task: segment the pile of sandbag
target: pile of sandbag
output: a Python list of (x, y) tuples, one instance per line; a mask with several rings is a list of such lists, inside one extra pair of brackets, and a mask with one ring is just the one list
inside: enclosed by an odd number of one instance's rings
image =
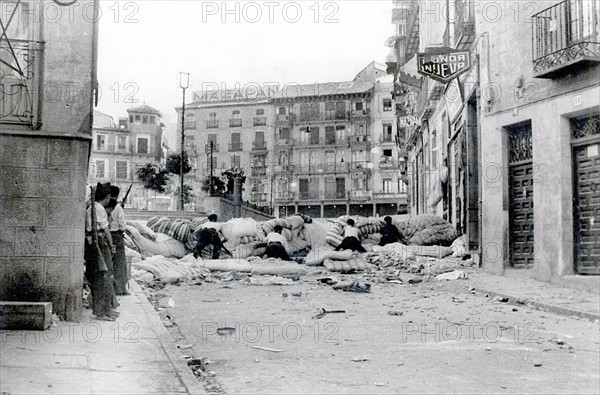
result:
[(383, 218), (377, 217), (347, 216), (341, 216), (332, 222), (329, 232), (327, 233), (325, 241), (334, 247), (337, 247), (343, 241), (344, 228), (347, 224), (347, 220), (351, 218), (355, 221), (355, 225), (359, 230), (359, 238), (364, 244), (362, 245), (374, 245), (378, 244), (381, 237), (380, 232), (384, 225)]
[(152, 239), (141, 234), (138, 228), (140, 224), (136, 227), (130, 220), (126, 227), (125, 241), (126, 247), (140, 253), (143, 258), (159, 255), (165, 257), (183, 258), (187, 253), (186, 248), (183, 243), (165, 234), (155, 232), (151, 235), (155, 238)]
[(200, 224), (207, 220), (204, 218), (200, 218), (193, 220), (197, 223), (189, 220), (179, 219), (172, 219), (165, 217), (152, 217), (146, 224), (150, 230), (168, 235), (184, 244), (188, 251), (193, 251), (197, 242), (193, 233)]
[(396, 224), (400, 233), (407, 244), (414, 245), (430, 246), (434, 245), (445, 246), (451, 246), (455, 239), (459, 236), (453, 226), (445, 220), (435, 215), (420, 215), (411, 217), (406, 220), (400, 221)]
[(231, 251), (234, 258), (243, 259), (253, 256), (260, 256), (264, 254), (266, 249), (265, 240), (267, 234), (271, 232), (277, 224), (283, 227), (282, 235), (287, 239), (290, 253), (295, 253), (303, 250), (311, 245), (309, 232), (304, 226), (313, 222), (309, 216), (295, 215), (285, 218), (277, 218), (264, 222), (258, 222), (250, 218), (238, 218), (232, 219), (222, 225), (221, 230), (226, 240), (225, 247)]
[(205, 268), (190, 255), (178, 260), (170, 260), (159, 254), (138, 262), (132, 262), (133, 276), (137, 280), (148, 283), (156, 279), (168, 283), (173, 283), (191, 280), (195, 278), (204, 276), (209, 271)]

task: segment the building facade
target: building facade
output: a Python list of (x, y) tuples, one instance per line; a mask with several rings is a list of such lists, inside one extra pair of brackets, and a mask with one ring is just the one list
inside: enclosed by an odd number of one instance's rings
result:
[[(52, 302), (52, 311), (67, 320), (77, 320), (81, 318), (84, 263), (83, 254), (85, 223), (85, 205), (88, 158), (92, 141), (92, 125), (96, 78), (97, 40), (97, 19), (91, 12), (88, 17), (58, 4), (63, 16), (49, 23), (43, 14), (47, 8), (37, 1), (17, 1), (5, 0), (0, 8), (0, 20), (7, 21), (0, 30), (0, 89), (2, 96), (0, 107), (0, 214), (2, 221), (0, 228), (0, 300), (7, 301)], [(85, 0), (77, 3), (77, 7), (98, 10), (98, 2)]]
[(88, 182), (91, 186), (98, 182), (109, 182), (120, 187), (123, 196), (131, 184), (131, 190), (125, 203), (127, 207), (138, 209), (165, 210), (172, 206), (171, 198), (162, 203), (154, 199), (153, 193), (144, 188), (137, 176), (137, 170), (149, 163), (164, 163), (166, 156), (166, 149), (163, 142), (164, 124), (161, 120), (162, 114), (156, 109), (144, 104), (127, 110), (128, 117), (118, 119), (118, 124), (114, 124), (111, 117), (101, 113), (95, 112), (95, 119), (92, 134), (93, 139), (88, 178)]
[[(269, 165), (271, 158), (269, 154), (274, 148), (274, 109), (268, 98), (269, 92), (249, 96), (241, 91), (230, 90), (211, 94), (195, 93), (195, 101), (185, 107), (185, 149), (192, 160), (193, 170), (188, 175), (195, 191), (200, 191), (200, 185), (211, 175), (211, 160), (213, 176), (219, 177), (224, 171), (236, 168), (243, 170), (246, 177), (243, 193), (243, 200), (259, 207), (272, 207), (272, 176)], [(179, 120), (178, 125), (181, 124), (181, 108), (176, 108)], [(200, 192), (199, 196), (206, 196), (207, 192)], [(178, 135), (182, 134), (180, 125)], [(212, 141), (212, 155), (210, 151)]]
[[(400, 123), (406, 125), (406, 148), (409, 160), (407, 172), (411, 213), (431, 213), (443, 216), (468, 237), (470, 249), (481, 252), (481, 265), (491, 272), (502, 273), (509, 268), (529, 269), (537, 280), (554, 281), (571, 274), (600, 274), (600, 229), (596, 223), (600, 212), (595, 188), (600, 174), (599, 140), (600, 60), (599, 38), (600, 8), (596, 2), (583, 0), (484, 3), (464, 0), (450, 1), (405, 1), (396, 3), (403, 16), (396, 19), (403, 33), (396, 42), (397, 67), (390, 67), (396, 74), (396, 90), (404, 105), (398, 111)], [(418, 75), (417, 70), (427, 75), (427, 68), (413, 55), (417, 52), (427, 55), (447, 54), (453, 51), (469, 52), (471, 61), (469, 70), (445, 83)], [(415, 86), (412, 76), (421, 78), (420, 86)]]
[[(483, 96), (481, 124), (483, 239), (484, 267), (498, 273), (507, 267), (532, 269), (536, 279), (551, 281), (570, 274), (600, 274), (600, 193), (597, 187), (600, 183), (600, 5), (593, 0), (535, 1), (536, 9), (530, 20), (515, 22), (508, 4), (499, 3), (502, 14), (495, 24), (477, 14), (477, 28), (486, 34), (487, 49), (481, 52), (480, 63), (481, 85), (490, 87)], [(521, 15), (527, 15), (526, 5), (514, 2)]]

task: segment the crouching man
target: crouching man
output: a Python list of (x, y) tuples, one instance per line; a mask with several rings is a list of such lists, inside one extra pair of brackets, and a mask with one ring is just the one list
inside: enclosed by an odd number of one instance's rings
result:
[(231, 255), (231, 253), (226, 249), (220, 236), (222, 224), (218, 223), (218, 217), (215, 213), (208, 216), (208, 222), (202, 224), (200, 229), (197, 232), (198, 239), (194, 255), (195, 258), (200, 257), (202, 252), (208, 245), (212, 245), (212, 259), (219, 259), (221, 250), (222, 248)]
[(292, 261), (288, 253), (289, 246), (286, 237), (282, 235), (283, 227), (279, 225), (275, 225), (272, 232), (269, 233), (266, 238), (266, 243), (267, 243), (265, 255), (268, 258), (277, 258), (281, 259), (285, 261)]

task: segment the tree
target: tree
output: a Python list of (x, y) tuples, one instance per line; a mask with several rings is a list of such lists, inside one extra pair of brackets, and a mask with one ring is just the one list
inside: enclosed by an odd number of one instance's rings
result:
[[(173, 174), (180, 175), (181, 167), (181, 154), (172, 154), (167, 157), (166, 163), (166, 168), (169, 173)], [(183, 158), (184, 156), (184, 168), (183, 170), (185, 174), (189, 173), (192, 169), (189, 158), (188, 154), (184, 152)]]
[[(224, 196), (227, 192), (227, 187), (224, 181), (220, 177), (213, 176), (213, 185), (214, 191), (213, 196), (219, 197)], [(203, 182), (201, 187), (202, 191), (210, 194), (210, 176), (208, 176)]]
[[(187, 204), (192, 203), (195, 197), (192, 186), (188, 185), (189, 184), (184, 184), (184, 204)], [(176, 191), (176, 196), (179, 196), (179, 188), (177, 188)]]
[(243, 170), (239, 168), (235, 167), (230, 169), (223, 172), (222, 176), (226, 177), (227, 181), (227, 194), (233, 195), (234, 191), (234, 180), (237, 176), (241, 178), (241, 184), (242, 190), (244, 184), (246, 180), (246, 177)]
[(163, 168), (161, 168), (156, 164), (152, 163), (148, 163), (146, 166), (139, 168), (137, 174), (138, 178), (143, 184), (144, 188), (152, 190), (159, 193), (163, 193), (166, 191), (166, 187), (169, 180), (169, 174), (167, 170)]

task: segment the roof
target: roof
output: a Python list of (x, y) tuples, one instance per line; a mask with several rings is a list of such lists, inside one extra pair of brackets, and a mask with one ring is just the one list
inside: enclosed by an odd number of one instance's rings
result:
[(297, 84), (288, 84), (280, 91), (274, 94), (273, 99), (281, 99), (303, 97), (312, 97), (338, 95), (365, 93), (369, 92), (373, 87), (373, 83), (369, 82), (357, 82), (347, 81), (345, 82), (335, 82), (321, 83), (305, 84), (301, 85)]
[(144, 104), (142, 105), (127, 109), (128, 114), (129, 113), (136, 113), (153, 114), (157, 115), (162, 118), (162, 115), (160, 111), (152, 107), (145, 104)]

